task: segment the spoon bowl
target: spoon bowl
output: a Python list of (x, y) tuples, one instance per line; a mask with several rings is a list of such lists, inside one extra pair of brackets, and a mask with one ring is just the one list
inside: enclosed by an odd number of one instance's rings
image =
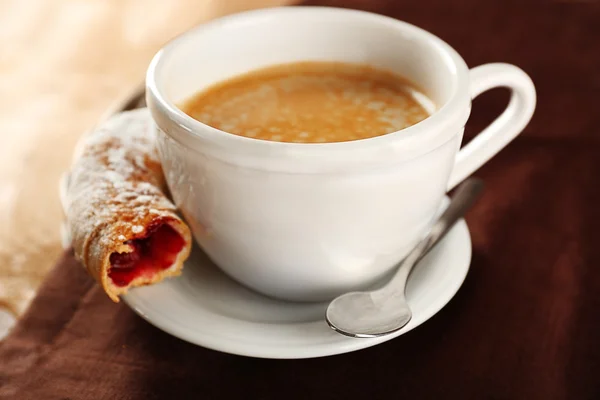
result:
[[(365, 338), (383, 336), (394, 332), (400, 329), (409, 322), (412, 317), (412, 313), (403, 295), (395, 297), (387, 301), (380, 301), (377, 292), (351, 292), (338, 297), (332, 301), (327, 310), (326, 319), (331, 328), (340, 333), (352, 337)], [(347, 319), (347, 313), (353, 314), (354, 319)]]

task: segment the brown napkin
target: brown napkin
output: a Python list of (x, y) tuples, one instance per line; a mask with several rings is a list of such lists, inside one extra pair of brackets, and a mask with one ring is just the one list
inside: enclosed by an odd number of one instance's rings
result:
[[(482, 2), (477, 0), (412, 2), (378, 1), (330, 1), (326, 4), (364, 7), (415, 23), (441, 36), (457, 49), (471, 65), (495, 61), (513, 62), (531, 74), (538, 89), (539, 103), (536, 115), (525, 133), (476, 174), (487, 182), (487, 191), (467, 218), (473, 238), (473, 263), (462, 289), (446, 308), (419, 328), (387, 343), (354, 353), (320, 359), (289, 361), (260, 360), (219, 353), (185, 343), (149, 325), (122, 304), (111, 304), (67, 253), (51, 274), (27, 313), (0, 349), (0, 399), (107, 399), (220, 398), (509, 399), (600, 399), (600, 235), (596, 226), (600, 220), (600, 145), (598, 108), (600, 55), (600, 2)], [(508, 96), (499, 90), (476, 100), (466, 136), (471, 138), (503, 108)]]

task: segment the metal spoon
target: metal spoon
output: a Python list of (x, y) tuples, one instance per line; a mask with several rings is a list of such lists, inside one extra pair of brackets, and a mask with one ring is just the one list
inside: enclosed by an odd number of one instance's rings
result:
[(352, 292), (339, 296), (329, 304), (326, 315), (327, 322), (331, 328), (340, 333), (348, 336), (362, 338), (382, 336), (392, 333), (400, 329), (410, 321), (412, 314), (405, 298), (405, 289), (407, 280), (412, 269), (428, 252), (434, 245), (438, 243), (453, 226), (466, 212), (472, 205), (483, 189), (483, 182), (475, 178), (470, 178), (460, 185), (457, 189), (449, 205), (433, 226), (427, 236), (399, 263), (396, 273), (384, 287), (370, 292)]

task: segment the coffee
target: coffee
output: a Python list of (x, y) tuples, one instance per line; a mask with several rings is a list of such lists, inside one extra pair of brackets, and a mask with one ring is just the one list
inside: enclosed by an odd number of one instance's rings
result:
[(269, 67), (247, 73), (217, 84), (198, 94), (183, 104), (182, 110), (195, 119), (215, 128), (237, 135), (258, 139), (285, 142), (308, 143), (339, 142), (369, 138), (394, 132), (415, 124), (429, 116), (429, 100), (405, 79), (392, 73), (367, 66), (344, 63), (318, 62), (301, 62)]

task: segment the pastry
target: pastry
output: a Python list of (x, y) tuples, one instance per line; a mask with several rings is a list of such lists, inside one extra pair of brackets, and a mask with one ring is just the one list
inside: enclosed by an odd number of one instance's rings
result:
[(191, 244), (190, 229), (176, 213), (176, 208), (166, 195), (166, 185), (155, 145), (155, 132), (147, 108), (117, 114), (85, 136), (79, 144), (71, 170), (67, 191), (67, 220), (75, 255), (113, 301), (118, 302), (120, 294), (124, 294), (132, 287), (156, 283), (167, 277), (179, 275), (184, 261), (189, 255)]

